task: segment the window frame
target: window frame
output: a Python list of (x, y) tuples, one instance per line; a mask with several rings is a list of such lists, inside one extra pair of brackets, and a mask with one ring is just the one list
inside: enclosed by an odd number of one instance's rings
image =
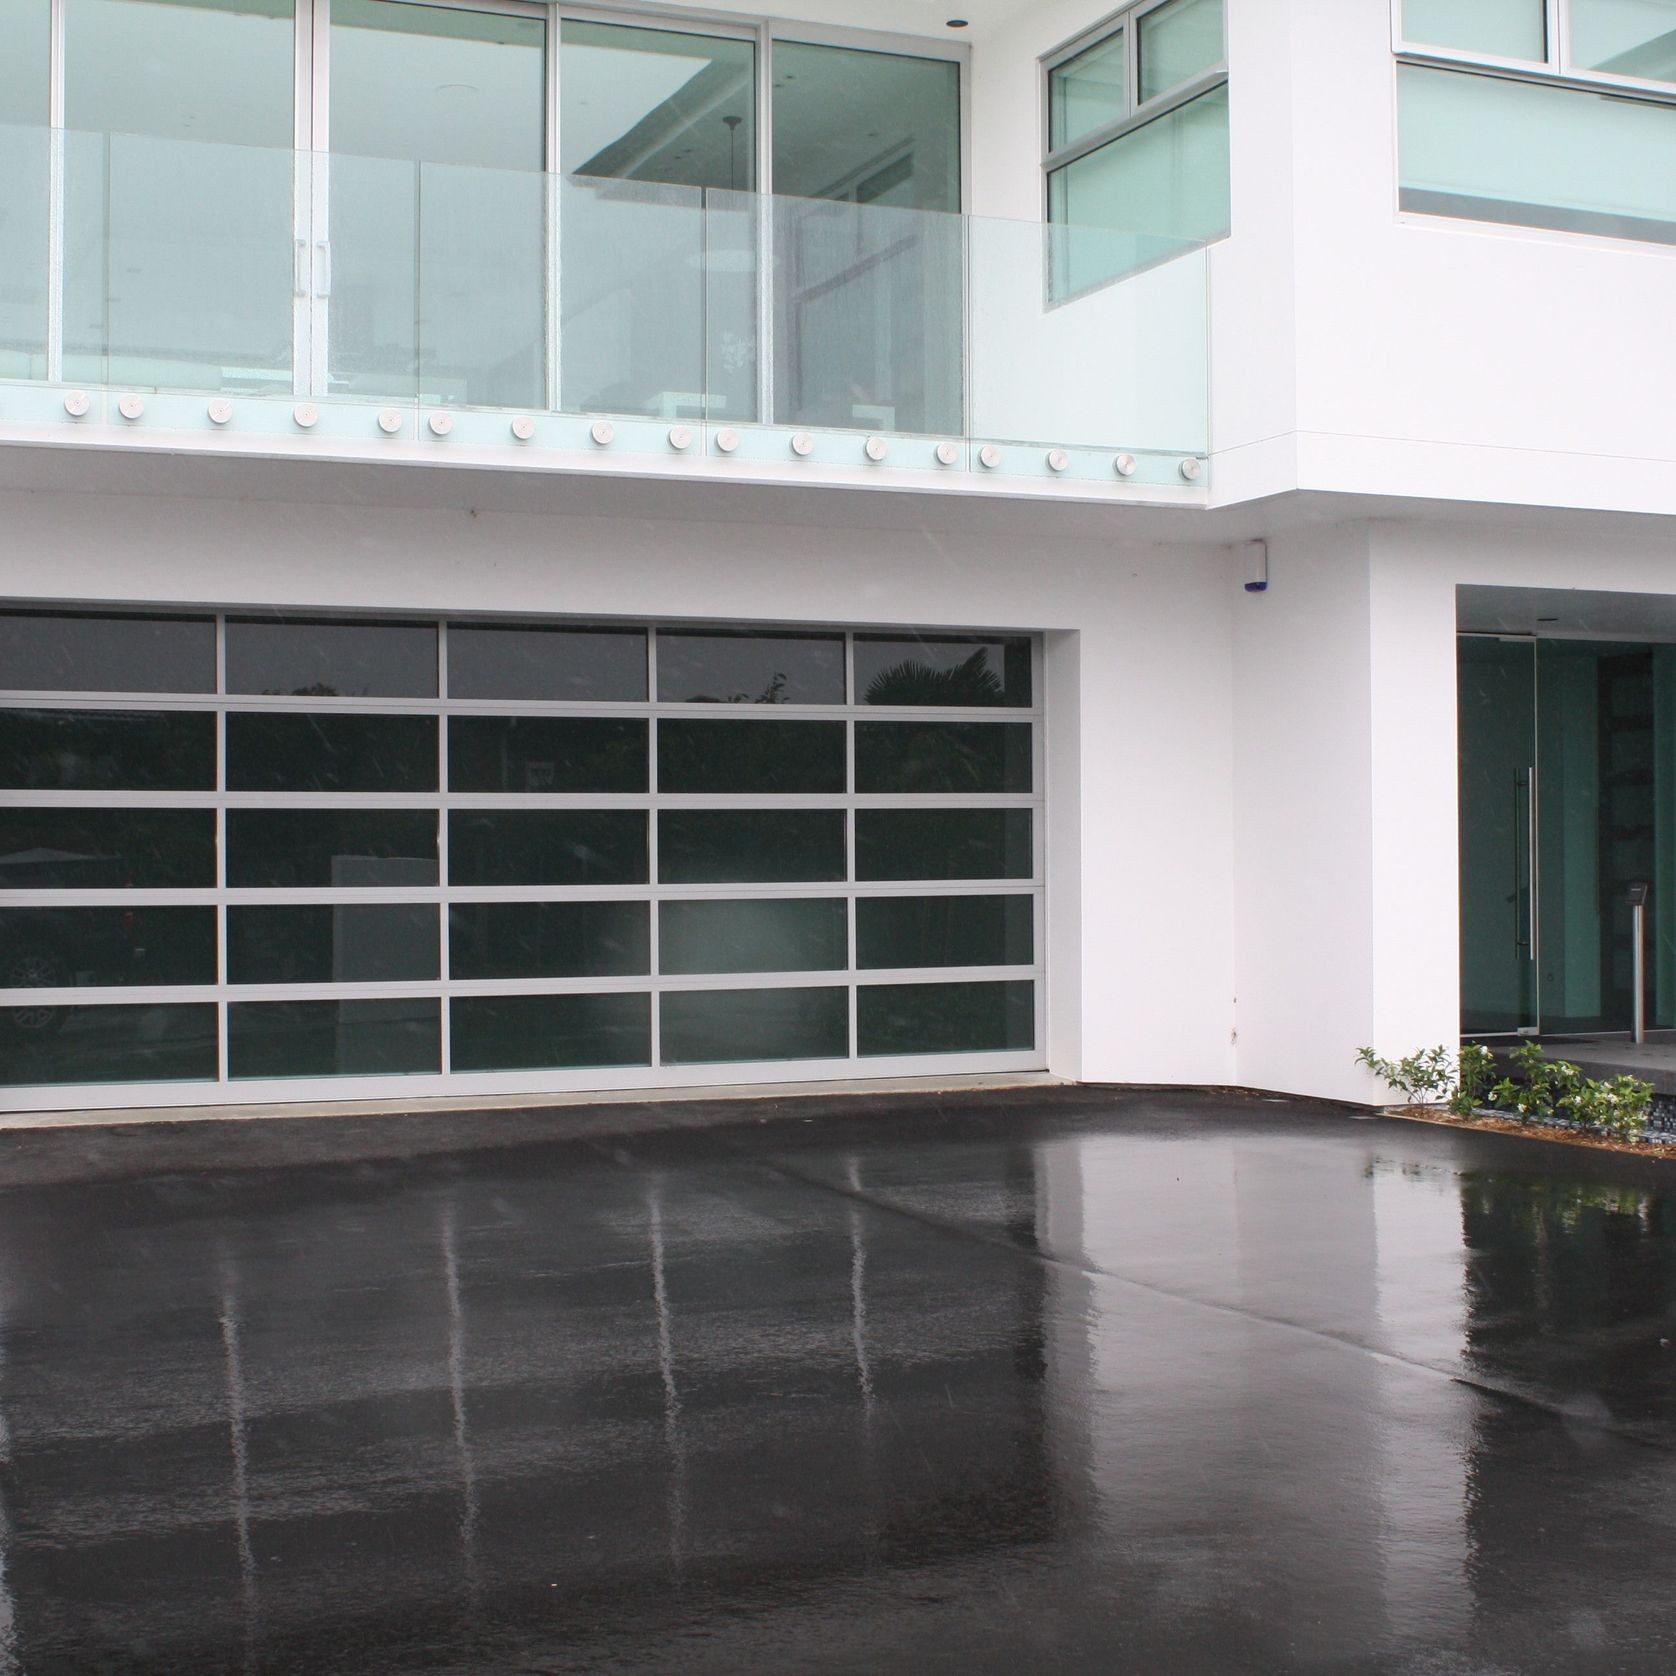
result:
[[(1056, 172), (1229, 82), (1226, 24), (1226, 4), (1223, 9), (1224, 35), (1222, 56), (1217, 63), (1143, 102), (1139, 97), (1141, 23), (1148, 15), (1172, 4), (1177, 0), (1134, 0), (1040, 57), (1038, 78), (1042, 148), (1042, 219), (1051, 222), (1051, 178)], [(1052, 144), (1053, 72), (1119, 32), (1125, 33), (1125, 110), (1121, 116), (1056, 149)]]
[(1571, 46), (1573, 0), (1543, 0), (1547, 55), (1541, 60), (1514, 58), (1408, 40), (1404, 33), (1405, 0), (1391, 0), (1392, 50), (1400, 62), (1488, 72), (1507, 78), (1601, 93), (1620, 93), (1658, 102), (1676, 104), (1676, 77), (1663, 81), (1623, 75), (1579, 66), (1573, 60)]

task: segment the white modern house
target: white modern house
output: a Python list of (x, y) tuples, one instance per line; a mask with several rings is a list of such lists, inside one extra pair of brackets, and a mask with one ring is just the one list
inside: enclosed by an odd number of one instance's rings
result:
[(0, 0), (0, 1108), (17, 1110), (649, 1088), (986, 1071), (1376, 1098), (1351, 1055), (1480, 1036), (1626, 1030), (1630, 1006), (1629, 886), (1649, 885), (1651, 1021), (1676, 1021), (1676, 0), (860, 0), (573, 5), (497, 0)]

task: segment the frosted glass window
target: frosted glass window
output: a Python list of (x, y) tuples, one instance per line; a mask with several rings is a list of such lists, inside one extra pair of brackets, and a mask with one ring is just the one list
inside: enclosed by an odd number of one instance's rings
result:
[(1399, 71), (1400, 205), (1405, 210), (1676, 243), (1676, 108), (1563, 87), (1405, 65)]
[(1066, 224), (1053, 238), (1052, 255), (1055, 294), (1062, 298), (1115, 278), (1186, 247), (1226, 235), (1230, 226), (1228, 94), (1224, 84), (1053, 172), (1049, 177), (1051, 222)]
[(1120, 29), (1049, 72), (1050, 149), (1057, 151), (1087, 134), (1124, 118), (1128, 108), (1127, 33)]
[(828, 199), (957, 213), (961, 209), (959, 68), (951, 61), (831, 46), (781, 42), (774, 49), (773, 160), (775, 194), (800, 198)]
[(1571, 54), (1576, 67), (1649, 80), (1676, 81), (1676, 0), (1571, 0)]
[(1547, 57), (1545, 0), (1403, 0), (1403, 32), (1407, 42), (1515, 59), (1542, 61)]
[(1224, 56), (1223, 0), (1177, 0), (1142, 16), (1138, 22), (1139, 98), (1143, 103), (1221, 64)]
[(562, 25), (560, 63), (560, 170), (568, 174), (746, 191), (755, 187), (755, 47), (749, 40), (567, 19)]

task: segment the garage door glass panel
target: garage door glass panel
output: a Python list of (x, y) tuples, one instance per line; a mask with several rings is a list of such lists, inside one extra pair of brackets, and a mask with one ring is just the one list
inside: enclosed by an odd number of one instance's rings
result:
[(944, 793), (953, 794), (1028, 793), (1032, 790), (1032, 729), (1028, 723), (1008, 724), (927, 721), (856, 723), (856, 791), (864, 793)]
[(1034, 959), (1033, 897), (1026, 895), (861, 898), (857, 903), (858, 965), (864, 969), (892, 969), (1031, 965)]
[(661, 812), (658, 817), (660, 879), (666, 884), (758, 884), (837, 881), (846, 878), (845, 815), (839, 810), (791, 810), (737, 811), (685, 810)]
[(933, 984), (863, 986), (858, 993), (858, 1052), (862, 1057), (1030, 1050), (1035, 1045), (1034, 984), (1026, 980), (994, 983)]
[(660, 908), (660, 969), (664, 974), (763, 973), (844, 969), (847, 965), (847, 908), (843, 899), (789, 899), (781, 900), (664, 902)]
[(227, 690), (231, 693), (323, 697), (430, 697), (437, 693), (438, 635), (434, 625), (232, 619), (226, 626)]
[(857, 877), (862, 880), (1027, 879), (1033, 875), (1032, 818), (1030, 810), (862, 810), (857, 813), (856, 852)]
[[(248, 610), (233, 618), (138, 618), (58, 612), (0, 612), (0, 638), (38, 688), (0, 688), (0, 1055), (12, 1104), (64, 1104), (70, 1081), (279, 1081), (312, 1097), (387, 1096), (402, 1081), (522, 1077), (530, 1088), (683, 1083), (682, 1066), (721, 1066), (720, 1078), (828, 1073), (857, 1054), (858, 999), (863, 991), (869, 1055), (942, 1054), (946, 1067), (1039, 1064), (1031, 1013), (1041, 979), (1042, 887), (1036, 882), (1039, 728), (1028, 639), (985, 633), (630, 627), (586, 623), (317, 620)], [(680, 698), (647, 700), (660, 668)]]
[(479, 793), (644, 793), (648, 788), (648, 723), (637, 718), (454, 716), (448, 722), (450, 788), (456, 791)]
[(658, 789), (669, 793), (726, 794), (844, 793), (846, 786), (845, 724), (841, 722), (801, 722), (717, 721), (676, 719), (658, 723)]
[(228, 1007), (229, 1071), (234, 1079), (249, 1079), (418, 1074), (441, 1070), (440, 1005), (436, 998), (234, 1003)]
[(671, 703), (700, 702), (746, 704), (842, 704), (846, 696), (843, 636), (693, 634), (666, 630), (658, 639), (658, 681), (660, 701)]
[(0, 1008), (0, 1083), (9, 1086), (214, 1081), (218, 1069), (217, 1010), (213, 1004), (117, 1005), (53, 1008)]
[(436, 812), (423, 810), (283, 809), (234, 809), (227, 812), (227, 884), (240, 888), (355, 888), (435, 885), (438, 881), (438, 829)]
[(0, 989), (190, 984), (213, 984), (217, 981), (216, 916), (214, 907), (147, 906), (136, 909), (115, 906), (0, 910)]
[(573, 629), (502, 625), (455, 625), (448, 629), (448, 676), (450, 696), (460, 699), (589, 702), (641, 702), (647, 698), (648, 639), (645, 630)]
[(216, 781), (216, 717), (210, 712), (175, 712), (0, 709), (0, 787), (11, 789), (81, 791), (96, 790), (178, 791), (214, 790)]
[(333, 715), (302, 712), (231, 713), (227, 719), (227, 787), (234, 791), (395, 793), (436, 791), (438, 787), (437, 720), (434, 716), (397, 716), (378, 714)]
[(893, 637), (857, 635), (854, 643), (856, 703), (885, 706), (1002, 707), (1028, 708), (1032, 704), (1031, 642), (1025, 637)]
[(215, 885), (215, 813), (211, 810), (0, 807), (0, 891), (206, 887)]
[(614, 885), (646, 883), (648, 876), (647, 815), (642, 811), (554, 810), (453, 811), (449, 817), (449, 883), (460, 885)]
[(645, 902), (500, 902), (456, 904), (449, 909), (449, 952), (451, 977), (464, 980), (640, 976), (650, 972), (650, 906)]
[(662, 1058), (666, 1065), (848, 1057), (849, 998), (847, 989), (822, 987), (669, 992), (660, 1000)]
[(649, 994), (593, 994), (462, 997), (451, 1002), (452, 1057), (455, 1070), (498, 1071), (649, 1065), (651, 1058), (651, 1010)]
[(435, 904), (341, 904), (296, 906), (236, 905), (227, 908), (228, 982), (239, 984), (361, 983), (436, 979), (440, 972), (439, 910)]
[(34, 613), (0, 614), (0, 682), (14, 691), (63, 691), (129, 693), (210, 693), (216, 685), (216, 632), (213, 620)]

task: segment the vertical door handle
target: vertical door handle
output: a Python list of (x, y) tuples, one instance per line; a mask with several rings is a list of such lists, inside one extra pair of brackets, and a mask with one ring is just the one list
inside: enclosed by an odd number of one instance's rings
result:
[(329, 298), (332, 293), (332, 276), (331, 247), (329, 241), (317, 241), (314, 247), (316, 256), (315, 271), (315, 294), (322, 298)]

